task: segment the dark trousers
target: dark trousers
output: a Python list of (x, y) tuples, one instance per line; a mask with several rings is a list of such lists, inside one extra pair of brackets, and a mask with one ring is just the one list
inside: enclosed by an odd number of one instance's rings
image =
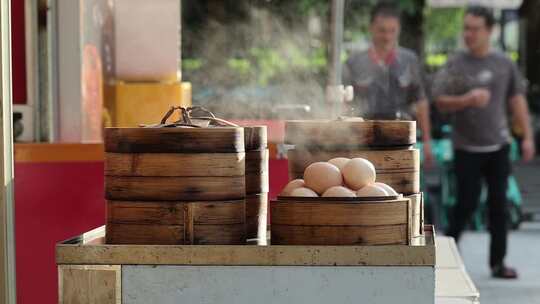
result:
[(457, 202), (450, 220), (450, 226), (447, 234), (453, 237), (458, 241), (461, 234), (472, 217), (478, 206), (482, 187), (482, 181), (485, 180), (488, 188), (488, 196), (487, 200), (488, 214), (488, 224), (491, 237), (490, 248), (490, 267), (502, 264), (506, 254), (508, 230), (507, 221), (508, 215), (506, 193), (508, 185), (508, 178), (511, 170), (511, 166), (509, 156), (509, 144), (495, 152), (485, 153), (474, 153), (459, 150), (455, 151), (455, 156), (454, 165), (456, 177), (457, 193)]

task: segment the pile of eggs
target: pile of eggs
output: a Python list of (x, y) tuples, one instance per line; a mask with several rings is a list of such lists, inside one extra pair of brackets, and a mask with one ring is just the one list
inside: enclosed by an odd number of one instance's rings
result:
[(327, 162), (317, 162), (310, 165), (305, 169), (303, 179), (296, 179), (289, 182), (280, 195), (285, 196), (308, 197), (372, 197), (393, 196), (398, 194), (394, 189), (384, 183), (376, 182), (376, 170), (372, 163), (366, 159), (362, 158), (355, 158), (351, 159), (339, 157), (332, 159)]

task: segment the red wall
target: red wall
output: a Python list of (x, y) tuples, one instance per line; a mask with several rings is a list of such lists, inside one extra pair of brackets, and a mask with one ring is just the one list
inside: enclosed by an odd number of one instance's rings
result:
[(26, 87), (26, 74), (25, 51), (25, 31), (24, 4), (24, 0), (11, 0), (12, 43), (12, 70), (13, 102), (16, 104), (27, 104)]
[(103, 162), (64, 162), (60, 163), (15, 163), (15, 206), (17, 290), (17, 304), (51, 304), (58, 303), (58, 295), (57, 272), (55, 260), (55, 244), (105, 224), (105, 211), (103, 175)]

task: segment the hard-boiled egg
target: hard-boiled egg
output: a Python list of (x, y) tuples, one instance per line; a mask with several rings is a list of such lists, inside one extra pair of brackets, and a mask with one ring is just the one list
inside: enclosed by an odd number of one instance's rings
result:
[(296, 179), (291, 181), (283, 188), (283, 189), (280, 195), (283, 196), (289, 196), (293, 190), (298, 189), (296, 188), (304, 187), (305, 185), (305, 183), (303, 179)]
[(329, 188), (335, 186), (340, 186), (343, 182), (343, 178), (341, 173), (338, 167), (329, 163), (325, 162), (317, 162), (308, 166), (304, 172), (304, 179), (306, 187), (310, 188), (319, 194), (321, 194)]
[(301, 187), (302, 188), (297, 188), (293, 190), (290, 194), (290, 196), (299, 197), (318, 197), (317, 193), (310, 189), (309, 188)]
[(360, 189), (356, 193), (358, 197), (377, 197), (388, 196), (388, 193), (383, 189), (373, 184), (370, 184), (365, 186)]
[(342, 171), (345, 164), (351, 159), (342, 157), (336, 157), (338, 158), (334, 158), (328, 161), (328, 163), (332, 164), (339, 168), (341, 172)]
[(356, 193), (353, 191), (345, 187), (341, 186), (335, 186), (328, 189), (323, 193), (322, 197), (356, 197)]
[(385, 190), (388, 194), (389, 195), (395, 195), (397, 196), (398, 194), (392, 187), (384, 183), (379, 182), (375, 182), (374, 185), (379, 187)]
[(354, 158), (347, 162), (342, 171), (345, 182), (348, 187), (354, 190), (358, 190), (367, 185), (375, 182), (376, 177), (376, 173), (375, 168), (371, 162), (363, 158)]

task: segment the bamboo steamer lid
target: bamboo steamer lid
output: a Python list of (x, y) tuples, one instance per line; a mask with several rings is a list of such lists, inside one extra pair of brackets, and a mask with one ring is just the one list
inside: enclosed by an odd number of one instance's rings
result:
[(105, 152), (124, 153), (223, 153), (244, 152), (244, 138), (243, 129), (239, 127), (225, 127), (223, 128), (203, 128), (199, 129), (177, 128), (106, 128), (105, 135)]
[[(211, 112), (199, 107), (188, 108), (172, 107), (163, 118), (160, 124), (143, 126), (138, 128), (106, 128), (104, 141), (105, 152), (122, 153), (222, 153), (244, 152), (244, 129), (233, 124), (215, 117)], [(171, 123), (166, 122), (175, 110), (182, 110), (182, 116), (181, 120)], [(191, 113), (198, 110), (209, 115), (194, 118), (190, 117)]]

